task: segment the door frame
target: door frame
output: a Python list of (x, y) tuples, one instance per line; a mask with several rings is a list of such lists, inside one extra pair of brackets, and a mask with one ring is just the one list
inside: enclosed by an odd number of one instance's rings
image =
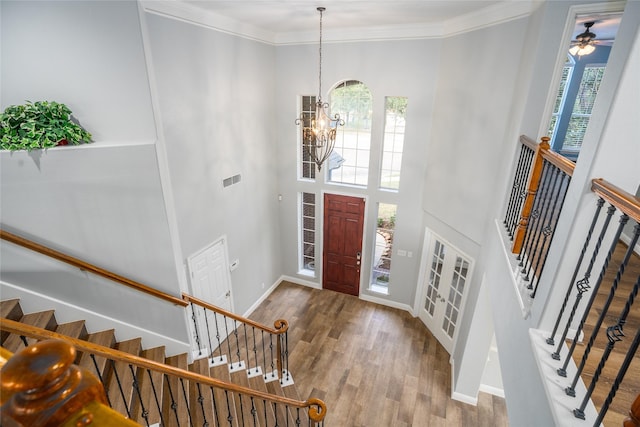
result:
[[(325, 206), (324, 207), (325, 194), (330, 194), (364, 199), (365, 205), (363, 223), (363, 231), (361, 257), (361, 269), (359, 281), (358, 299), (362, 295), (363, 285), (363, 271), (366, 269), (369, 278), (370, 272), (370, 263), (371, 256), (365, 248), (367, 248), (368, 238), (366, 231), (367, 230), (368, 220), (369, 196), (365, 194), (360, 194), (351, 192), (335, 191), (331, 189), (321, 189), (320, 202), (317, 206), (316, 218), (320, 217), (319, 225), (321, 232), (321, 237), (317, 245), (317, 249), (319, 252), (316, 257), (316, 265), (324, 266), (324, 220)], [(324, 268), (323, 266), (317, 274), (319, 281), (319, 289), (323, 289), (323, 278)]]
[(469, 273), (466, 277), (466, 287), (462, 299), (459, 312), (460, 314), (452, 339), (452, 346), (450, 356), (454, 353), (458, 343), (459, 327), (465, 315), (466, 303), (473, 276), (475, 264), (475, 259), (443, 237), (439, 234), (425, 226), (425, 230), (421, 255), (419, 273), (413, 308), (413, 315), (422, 321), (420, 318), (420, 311), (422, 308), (422, 302), (425, 297), (425, 281), (428, 276), (431, 259), (425, 258), (432, 253), (432, 245), (434, 240), (438, 240), (450, 248), (454, 248), (459, 255), (465, 258), (469, 263)]

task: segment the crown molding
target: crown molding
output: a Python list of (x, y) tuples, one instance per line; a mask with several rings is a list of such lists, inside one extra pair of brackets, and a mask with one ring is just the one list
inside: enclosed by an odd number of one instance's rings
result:
[[(436, 24), (371, 27), (326, 31), (323, 35), (323, 42), (351, 42), (445, 38), (488, 27), (520, 18), (528, 15), (543, 3), (543, 0), (520, 0), (504, 2)], [(316, 30), (304, 32), (274, 33), (196, 7), (191, 4), (178, 1), (150, 1), (142, 0), (140, 3), (144, 12), (158, 15), (240, 37), (272, 45), (293, 45), (317, 43), (318, 36)]]
[(223, 16), (212, 12), (203, 10), (190, 4), (178, 1), (148, 1), (142, 0), (140, 3), (144, 12), (161, 16), (221, 32), (248, 39), (268, 44), (274, 44), (276, 34)]

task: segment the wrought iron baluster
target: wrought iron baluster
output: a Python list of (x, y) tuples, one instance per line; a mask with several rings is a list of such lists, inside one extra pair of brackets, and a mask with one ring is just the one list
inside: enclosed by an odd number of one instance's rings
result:
[(230, 426), (233, 426), (233, 422), (234, 418), (232, 414), (231, 407), (231, 405), (229, 401), (229, 395), (228, 390), (225, 390), (225, 395), (227, 406), (228, 415), (227, 420)]
[(289, 368), (288, 363), (288, 331), (289, 330), (285, 331), (282, 338), (284, 342), (283, 355), (283, 362), (284, 370), (286, 373), (286, 378), (285, 382), (288, 382), (290, 378)]
[[(132, 365), (128, 364), (132, 377), (132, 384), (133, 390), (137, 396), (138, 400), (140, 404), (141, 414), (142, 418), (144, 419), (147, 426), (149, 426), (149, 422), (148, 418), (149, 414), (144, 405), (140, 390), (139, 385), (135, 371)], [(131, 404), (133, 405), (133, 401)]]
[(236, 353), (236, 355), (238, 359), (238, 367), (242, 366), (241, 365), (241, 350), (239, 341), (237, 320), (233, 319), (234, 327), (233, 333), (235, 337)]
[(90, 358), (91, 358), (97, 375), (105, 390), (105, 393), (109, 407), (113, 406), (110, 400), (110, 399), (105, 382), (98, 366), (95, 354), (90, 354)]
[[(222, 363), (224, 359), (222, 350), (221, 337), (218, 324), (219, 323), (217, 318), (218, 314), (218, 313), (214, 312), (214, 318), (216, 330), (216, 338), (218, 345), (217, 349), (218, 347), (220, 354), (220, 358), (219, 362)], [(223, 321), (225, 321), (225, 326), (226, 324), (226, 320), (223, 315)], [(213, 355), (213, 350), (212, 353)]]
[(548, 189), (548, 187), (543, 184), (549, 179), (547, 164), (543, 163), (542, 171), (540, 175), (540, 179), (538, 185), (533, 201), (531, 213), (527, 221), (526, 228), (524, 234), (522, 248), (516, 259), (520, 261), (519, 266), (523, 268), (521, 272), (523, 275), (526, 271), (526, 263), (529, 259), (533, 242), (535, 239), (535, 233), (538, 227), (539, 219), (544, 202), (545, 197), (541, 196), (542, 191)]
[[(590, 289), (589, 282), (592, 269), (594, 265), (601, 246), (601, 244), (608, 229), (613, 214), (616, 210), (615, 206), (610, 205), (607, 211), (606, 217), (601, 229), (587, 268), (582, 279), (576, 282), (577, 295), (568, 320), (565, 326), (563, 334), (556, 350), (551, 356), (558, 361), (560, 358), (560, 351), (568, 333), (571, 324), (584, 293), (585, 293)], [(569, 360), (568, 357), (565, 361), (564, 366), (558, 370), (558, 374), (562, 376), (566, 376), (566, 368)], [(573, 354), (579, 335), (577, 333), (570, 349), (569, 355)]]
[[(558, 191), (562, 193), (562, 195), (560, 199), (557, 193), (554, 198), (554, 203), (548, 223), (545, 229), (545, 235), (542, 246), (542, 251), (541, 255), (538, 259), (534, 270), (537, 274), (535, 276), (535, 283), (531, 297), (534, 298), (536, 294), (542, 273), (548, 257), (549, 250), (551, 246), (559, 218), (563, 208), (567, 190), (571, 180), (571, 177), (558, 169), (560, 180)], [(558, 201), (560, 202), (558, 207)]]
[(192, 317), (191, 315), (194, 324), (195, 338), (198, 349), (198, 353), (200, 357), (201, 354), (201, 344), (198, 326), (197, 320), (196, 309), (193, 303), (194, 302), (189, 302), (190, 307), (192, 312)]
[[(273, 345), (273, 334), (269, 333), (269, 343), (270, 355), (271, 365), (270, 363), (271, 369), (271, 374), (272, 378), (275, 378), (276, 372), (274, 361), (274, 357), (273, 350), (274, 352)], [(266, 376), (265, 374), (265, 378), (266, 380)]]
[(526, 191), (526, 184), (531, 164), (531, 160), (534, 153), (531, 149), (524, 145), (521, 145), (520, 153), (509, 202), (507, 211), (505, 215), (504, 225), (505, 225), (511, 239), (513, 239), (514, 232), (517, 225), (517, 221), (520, 214), (521, 207)]
[(239, 421), (241, 421), (241, 424), (239, 424), (243, 426), (245, 425), (244, 412), (244, 406), (242, 396), (243, 398), (242, 394), (238, 393), (238, 398), (240, 406), (239, 411), (240, 412)]
[[(619, 224), (609, 250), (603, 262), (599, 276), (592, 290), (591, 296), (584, 310), (583, 315), (577, 328), (575, 336), (568, 354), (563, 365), (562, 370), (566, 373), (566, 368), (574, 350), (591, 308), (596, 297), (612, 256), (614, 252), (624, 228), (629, 218), (626, 214), (623, 213), (620, 218)], [(566, 388), (565, 391), (569, 396), (575, 396), (575, 392), (574, 385)]]
[[(544, 176), (547, 177), (544, 187), (544, 193), (541, 197), (541, 207), (540, 216), (538, 217), (534, 236), (528, 249), (527, 256), (527, 262), (526, 269), (523, 269), (522, 273), (526, 275), (524, 279), (526, 281), (531, 281), (530, 275), (534, 262), (540, 257), (539, 253), (541, 249), (540, 239), (546, 234), (545, 225), (548, 216), (551, 203), (550, 196), (549, 194), (556, 185), (557, 177), (558, 176), (557, 171), (549, 162), (545, 161), (544, 164)], [(528, 289), (533, 289), (533, 284), (529, 282)], [(553, 179), (553, 184), (549, 183), (552, 181)], [(534, 276), (536, 273), (534, 270)]]
[(169, 380), (169, 376), (166, 374), (164, 374), (165, 383), (169, 392), (170, 401), (171, 403), (170, 407), (172, 410), (176, 419), (176, 425), (179, 425), (180, 421), (177, 409), (178, 405), (174, 397), (173, 391), (171, 387), (171, 384)]
[(296, 408), (296, 417), (295, 422), (296, 426), (300, 426), (301, 425), (300, 408)]
[(256, 406), (255, 405), (254, 398), (252, 395), (250, 398), (251, 404), (251, 408), (250, 412), (252, 415), (253, 421), (253, 425), (256, 426), (258, 425), (257, 412)]
[(129, 406), (123, 390), (120, 378), (115, 365), (115, 361), (112, 359), (108, 359), (111, 363), (111, 367), (113, 371), (121, 397), (125, 407), (126, 412), (128, 417), (131, 418), (131, 415)]
[[(232, 351), (231, 351), (229, 335), (230, 335), (228, 328), (228, 324), (227, 317), (226, 315), (223, 315), (224, 324), (225, 326), (226, 338), (225, 340), (227, 343), (229, 358), (231, 359), (232, 355)], [(227, 361), (231, 364), (231, 367), (233, 365), (232, 360)]]
[[(621, 341), (624, 335), (623, 328), (632, 305), (640, 287), (640, 274), (635, 283), (624, 307), (615, 325), (610, 326), (606, 329), (608, 342), (597, 368), (593, 375), (590, 385), (579, 408), (574, 409), (574, 415), (578, 418), (585, 419), (584, 411), (592, 395), (598, 380), (611, 352), (614, 350), (615, 343)], [(640, 228), (637, 224), (636, 229)]]
[[(574, 389), (585, 365), (596, 338), (613, 299), (621, 278), (630, 259), (640, 235), (640, 224), (637, 224), (634, 229), (634, 234), (616, 274), (615, 278), (612, 284), (607, 300), (601, 310), (601, 312), (595, 325), (588, 343), (584, 351), (582, 359), (570, 388)], [(594, 289), (594, 295), (596, 293)]]
[(160, 402), (153, 379), (152, 374), (150, 369), (145, 370), (147, 371), (151, 385), (156, 405), (159, 415), (161, 423), (161, 425), (165, 425), (161, 406)]
[[(550, 337), (546, 341), (548, 345), (555, 345), (554, 338), (560, 323), (563, 314), (568, 302), (575, 281), (579, 270), (582, 264), (583, 259), (589, 244), (593, 232), (601, 211), (601, 209), (604, 204), (604, 199), (599, 198), (597, 202), (597, 207), (581, 251), (568, 287), (558, 316)], [(562, 340), (564, 342), (564, 336)]]
[(265, 380), (266, 378), (267, 380), (267, 367), (266, 360), (265, 341), (265, 332), (261, 331), (262, 350), (262, 354), (264, 370), (263, 375)]
[(207, 311), (206, 307), (203, 307), (203, 315), (205, 320), (206, 334), (208, 340), (209, 346), (209, 357), (211, 362), (213, 362), (214, 357), (213, 356), (213, 349), (211, 339), (211, 334), (208, 319)]
[(180, 381), (183, 394), (184, 400), (186, 404), (188, 417), (190, 426), (194, 427), (193, 422), (193, 420), (191, 414), (191, 409), (189, 404), (189, 400), (183, 378), (179, 378)]
[(210, 388), (213, 411), (214, 423), (214, 425), (219, 426), (221, 425), (220, 420), (220, 416), (218, 411), (214, 388), (211, 385)]
[(208, 422), (206, 417), (206, 413), (204, 403), (204, 396), (202, 395), (200, 383), (196, 383), (196, 385), (198, 393), (197, 402), (199, 403), (202, 414), (203, 420), (203, 427), (207, 427), (208, 426)]
[(615, 379), (610, 391), (602, 407), (594, 424), (594, 427), (600, 426), (605, 415), (618, 389), (624, 378), (628, 369), (634, 358), (640, 343), (640, 329), (639, 327), (628, 351)]
[(258, 362), (257, 349), (255, 327), (251, 327), (252, 332), (253, 344), (253, 349), (255, 365), (255, 374), (259, 373), (258, 372), (259, 363)]
[(29, 347), (29, 344), (27, 340), (26, 336), (22, 335), (20, 335), (20, 339), (21, 339), (25, 347)]
[(245, 344), (246, 364), (246, 368), (249, 369), (250, 360), (249, 355), (249, 350), (248, 337), (246, 323), (242, 323), (243, 327), (244, 336)]

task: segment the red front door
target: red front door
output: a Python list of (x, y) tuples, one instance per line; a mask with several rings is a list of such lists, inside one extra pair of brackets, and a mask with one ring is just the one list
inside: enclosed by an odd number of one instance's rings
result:
[(344, 196), (332, 194), (325, 194), (324, 199), (323, 287), (323, 288), (358, 296), (359, 290), (362, 244), (365, 200), (363, 198)]

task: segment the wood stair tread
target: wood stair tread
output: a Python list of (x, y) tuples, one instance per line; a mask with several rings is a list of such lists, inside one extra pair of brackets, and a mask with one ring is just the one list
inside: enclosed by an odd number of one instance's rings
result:
[[(190, 412), (194, 425), (204, 425), (209, 422), (212, 425), (221, 425), (220, 420), (219, 413), (214, 416), (214, 408), (210, 405), (203, 403), (202, 398), (211, 394), (210, 390), (206, 387), (198, 383), (191, 382), (189, 389)], [(194, 361), (188, 368), (191, 371), (206, 376), (210, 376), (208, 363), (209, 363), (207, 358), (203, 358)]]
[(84, 319), (65, 323), (58, 325), (55, 332), (66, 336), (83, 340), (87, 340), (88, 334)]
[[(185, 400), (185, 396), (188, 396), (188, 384), (175, 377), (167, 377), (163, 383), (163, 394), (166, 398), (163, 399), (162, 413), (163, 413), (164, 426), (171, 427), (178, 427), (191, 425), (187, 401)], [(187, 354), (181, 354), (165, 358), (165, 364), (184, 370), (188, 370), (188, 358)]]
[[(162, 388), (163, 377), (162, 373), (141, 368), (137, 368), (137, 379), (140, 392), (140, 399), (134, 398), (131, 407), (132, 420), (144, 425), (151, 425), (161, 422), (161, 416)], [(161, 346), (141, 351), (140, 356), (156, 362), (163, 363), (165, 359), (165, 347)], [(146, 411), (147, 417), (146, 421), (144, 416)]]
[[(7, 319), (16, 321), (20, 321), (24, 314), (22, 310), (18, 299), (12, 299), (0, 301), (0, 318)], [(0, 338), (0, 343), (3, 343), (10, 334), (9, 332), (2, 331)]]
[[(110, 361), (107, 365), (107, 378), (106, 382), (107, 386), (105, 388), (109, 397), (112, 409), (127, 417), (131, 417), (130, 410), (131, 400), (134, 392), (133, 388), (135, 369), (132, 370), (129, 364), (121, 362)], [(141, 353), (141, 337), (128, 340), (116, 343), (116, 349), (137, 356)]]
[[(26, 324), (48, 330), (53, 331), (57, 328), (57, 322), (55, 318), (54, 310), (41, 311), (43, 312), (30, 313), (22, 316), (19, 322)], [(4, 347), (13, 353), (15, 353), (26, 346), (20, 336), (15, 334), (10, 334), (3, 343), (3, 347)], [(26, 339), (29, 344), (30, 345), (38, 341), (37, 340), (30, 338)]]
[[(78, 365), (88, 370), (93, 374), (100, 378), (105, 386), (106, 387), (105, 379), (106, 363), (107, 362), (105, 358), (98, 356), (92, 358), (90, 354), (85, 353), (80, 355)], [(106, 330), (88, 334), (86, 341), (108, 348), (112, 348), (116, 345), (115, 332), (112, 328), (108, 330)]]

